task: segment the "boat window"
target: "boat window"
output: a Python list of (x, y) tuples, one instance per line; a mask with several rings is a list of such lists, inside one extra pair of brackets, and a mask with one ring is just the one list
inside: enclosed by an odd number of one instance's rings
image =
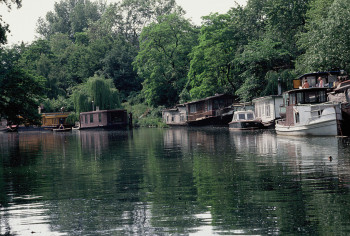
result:
[(327, 101), (326, 92), (327, 91), (320, 91), (319, 94), (319, 102), (326, 102)]
[(196, 113), (196, 104), (191, 104), (190, 107), (190, 113)]
[(98, 114), (99, 122), (100, 124), (102, 121), (101, 113)]
[(266, 117), (270, 117), (270, 106), (268, 102), (266, 102), (265, 105), (265, 113)]
[(90, 114), (90, 123), (93, 123), (93, 114)]
[(296, 112), (295, 115), (295, 123), (299, 123), (300, 121), (300, 119), (299, 112)]
[(247, 120), (253, 120), (254, 118), (254, 117), (253, 113), (248, 113), (247, 116)]
[(310, 86), (311, 87), (316, 87), (316, 85), (317, 81), (315, 76), (308, 76), (307, 79)]
[(291, 93), (289, 97), (289, 105), (293, 105), (296, 104), (296, 100), (295, 93)]
[(172, 116), (172, 120), (170, 121), (174, 122), (174, 116)]
[(304, 98), (304, 93), (302, 92), (298, 93), (297, 94), (297, 103), (301, 104), (305, 103)]
[(212, 104), (211, 100), (208, 100), (207, 103), (207, 111), (211, 111), (212, 109)]
[(86, 114), (85, 117), (85, 123), (88, 123), (88, 119)]
[(113, 112), (110, 114), (111, 120), (111, 121), (113, 124), (123, 122), (123, 114), (119, 112)]
[(239, 119), (240, 120), (244, 120), (245, 118), (245, 114), (240, 114), (238, 115)]
[(312, 91), (313, 92), (309, 92), (305, 94), (305, 103), (314, 103), (318, 102), (317, 96), (316, 92)]

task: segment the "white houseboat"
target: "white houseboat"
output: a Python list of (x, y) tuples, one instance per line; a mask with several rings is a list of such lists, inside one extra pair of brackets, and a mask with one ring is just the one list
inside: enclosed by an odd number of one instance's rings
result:
[(253, 105), (254, 103), (256, 118), (261, 120), (262, 123), (265, 128), (274, 128), (275, 124), (275, 120), (281, 118), (280, 113), (280, 108), (283, 104), (283, 99), (281, 95), (270, 95), (272, 96), (268, 96), (257, 98), (252, 100)]
[(286, 110), (285, 118), (277, 121), (275, 129), (277, 134), (292, 135), (330, 135), (334, 136), (338, 134), (339, 129), (338, 124), (341, 119), (341, 107), (339, 103), (327, 102), (327, 88), (316, 88), (299, 89), (295, 89), (287, 92)]

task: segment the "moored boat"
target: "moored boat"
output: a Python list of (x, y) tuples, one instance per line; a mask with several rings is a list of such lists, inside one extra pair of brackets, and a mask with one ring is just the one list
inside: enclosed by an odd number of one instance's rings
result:
[(232, 121), (229, 124), (229, 129), (232, 130), (247, 130), (258, 129), (262, 128), (262, 124), (261, 121), (256, 119), (255, 116), (254, 112), (251, 110), (247, 110), (249, 111), (237, 111), (234, 113)]
[(327, 102), (327, 88), (309, 88), (305, 89), (296, 89), (286, 92), (288, 94), (286, 104), (286, 113), (285, 118), (277, 121), (275, 129), (277, 134), (290, 135), (303, 135), (335, 136), (338, 134), (339, 122), (341, 119), (341, 107), (339, 103)]

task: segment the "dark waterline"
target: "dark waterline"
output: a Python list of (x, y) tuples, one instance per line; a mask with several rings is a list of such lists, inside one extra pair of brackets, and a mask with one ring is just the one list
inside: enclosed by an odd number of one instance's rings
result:
[(268, 234), (293, 235), (346, 235), (350, 233), (350, 140), (333, 137), (290, 137), (278, 136), (270, 131), (244, 132), (230, 131), (226, 128), (191, 128), (149, 129), (145, 128), (122, 131), (74, 131), (70, 133), (31, 132), (15, 134), (0, 133), (0, 235), (214, 235), (264, 235)]

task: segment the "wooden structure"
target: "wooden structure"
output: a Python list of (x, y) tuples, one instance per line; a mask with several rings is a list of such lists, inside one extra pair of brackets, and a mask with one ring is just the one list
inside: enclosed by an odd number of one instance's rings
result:
[(166, 109), (162, 111), (162, 115), (164, 123), (165, 123), (168, 125), (187, 125), (187, 112), (186, 105), (182, 104), (180, 104), (175, 107), (170, 109)]
[(183, 104), (186, 106), (187, 114), (187, 123), (190, 125), (227, 125), (232, 120), (233, 114), (232, 105), (234, 102), (234, 97), (230, 95), (223, 94), (219, 94), (214, 96), (199, 100)]
[(80, 129), (95, 128), (118, 128), (127, 127), (130, 123), (131, 125), (131, 120), (128, 119), (132, 117), (128, 115), (127, 110), (121, 109), (117, 109), (119, 110), (104, 110), (85, 112), (80, 113)]
[(55, 113), (42, 113), (42, 127), (45, 129), (49, 129), (58, 128), (62, 123), (65, 127), (70, 125), (66, 122), (67, 117), (70, 115), (70, 112), (59, 112)]

